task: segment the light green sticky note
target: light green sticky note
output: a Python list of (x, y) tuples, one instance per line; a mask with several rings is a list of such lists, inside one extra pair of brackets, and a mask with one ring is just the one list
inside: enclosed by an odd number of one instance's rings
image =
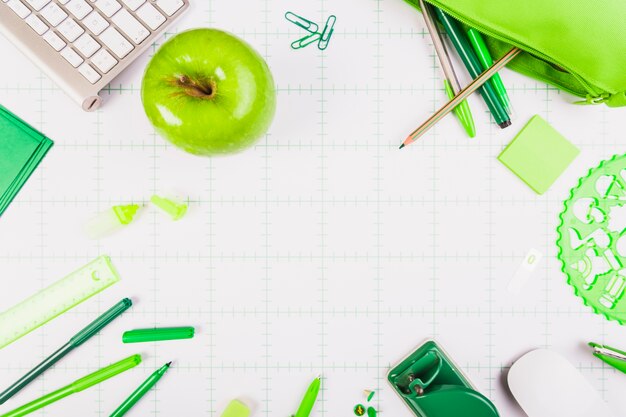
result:
[(504, 150), (500, 155), (498, 159), (537, 193), (543, 195), (549, 188), (579, 154), (579, 150), (543, 119), (539, 115), (535, 115), (517, 135), (514, 139)]
[(225, 410), (220, 417), (250, 417), (250, 409), (245, 404), (238, 400), (232, 400), (229, 404)]

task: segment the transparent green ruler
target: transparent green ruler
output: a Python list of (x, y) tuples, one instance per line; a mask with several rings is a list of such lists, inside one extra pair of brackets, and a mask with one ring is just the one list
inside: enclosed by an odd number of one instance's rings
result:
[(57, 282), (33, 295), (0, 315), (0, 350), (6, 346), (110, 286), (120, 280), (119, 275), (112, 264), (110, 258), (106, 256), (101, 256), (83, 267)]

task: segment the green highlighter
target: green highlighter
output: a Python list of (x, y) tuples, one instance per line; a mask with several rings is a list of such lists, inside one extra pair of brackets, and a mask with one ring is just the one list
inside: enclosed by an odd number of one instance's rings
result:
[(134, 355), (110, 365), (84, 377), (66, 386), (44, 396), (14, 410), (0, 416), (1, 417), (20, 417), (31, 413), (68, 396), (77, 393), (100, 383), (126, 371), (140, 364), (142, 359), (140, 355)]

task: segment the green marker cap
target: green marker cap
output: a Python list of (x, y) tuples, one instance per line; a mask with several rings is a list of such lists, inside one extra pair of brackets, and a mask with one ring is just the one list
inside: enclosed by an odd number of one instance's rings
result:
[(174, 328), (164, 328), (140, 329), (128, 331), (123, 334), (123, 343), (136, 343), (160, 341), (172, 340), (189, 339), (193, 338), (195, 334), (195, 329), (192, 327), (178, 327)]
[(124, 225), (130, 224), (133, 220), (137, 212), (140, 208), (140, 206), (136, 204), (129, 205), (123, 205), (113, 206), (112, 209), (120, 223)]
[(157, 195), (153, 195), (150, 201), (156, 206), (162, 210), (169, 214), (174, 221), (181, 219), (186, 213), (188, 209), (187, 204), (182, 203), (163, 197)]

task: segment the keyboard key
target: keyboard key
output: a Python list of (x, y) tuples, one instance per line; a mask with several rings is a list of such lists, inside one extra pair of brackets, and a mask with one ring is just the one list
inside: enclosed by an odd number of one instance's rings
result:
[(67, 46), (66, 48), (61, 51), (61, 55), (75, 68), (79, 66), (83, 61), (83, 60), (71, 47)]
[(52, 2), (42, 9), (41, 15), (52, 27), (56, 27), (58, 25), (68, 16), (56, 3)]
[(96, 11), (94, 11), (82, 21), (89, 30), (96, 35), (100, 35), (109, 25), (108, 21), (104, 19), (100, 13)]
[(71, 0), (57, 0), (60, 4), (64, 5), (68, 3)]
[(9, 0), (7, 4), (19, 17), (23, 19), (27, 17), (31, 12), (29, 8), (23, 4), (20, 0)]
[(78, 68), (78, 70), (90, 83), (95, 84), (101, 77), (96, 70), (94, 70), (89, 64), (85, 63)]
[(50, 30), (44, 34), (43, 37), (56, 51), (61, 51), (66, 45), (66, 44), (54, 31)]
[(144, 3), (145, 3), (146, 0), (122, 0), (123, 2), (130, 10), (135, 11)]
[(42, 35), (49, 29), (47, 25), (40, 19), (35, 15), (31, 13), (25, 20), (28, 25), (32, 28), (40, 35)]
[(37, 11), (41, 10), (44, 6), (50, 2), (50, 0), (27, 0), (27, 3), (36, 11)]
[(84, 57), (88, 58), (92, 56), (95, 52), (101, 48), (101, 45), (91, 36), (85, 32), (79, 39), (74, 42), (74, 46)]
[(108, 73), (118, 62), (106, 49), (101, 49), (91, 58), (91, 62), (104, 74)]
[(72, 13), (77, 19), (81, 20), (87, 16), (93, 9), (85, 0), (71, 0), (66, 6), (70, 13)]
[(149, 3), (146, 3), (136, 11), (138, 17), (153, 30), (155, 30), (163, 24), (167, 19), (153, 6)]
[(105, 16), (110, 17), (118, 11), (122, 6), (115, 0), (97, 0), (95, 4), (97, 8), (103, 12)]
[(74, 42), (85, 30), (79, 25), (71, 18), (69, 18), (64, 21), (58, 26), (58, 30), (61, 34), (64, 37), (70, 42)]
[(150, 32), (124, 8), (112, 17), (112, 22), (126, 35), (136, 44), (140, 44), (145, 39), (149, 36)]
[(100, 35), (100, 39), (117, 57), (121, 59), (125, 57), (134, 48), (132, 44), (128, 41), (113, 27), (109, 27)]
[(185, 3), (181, 0), (157, 0), (156, 3), (159, 8), (169, 16), (174, 15)]

